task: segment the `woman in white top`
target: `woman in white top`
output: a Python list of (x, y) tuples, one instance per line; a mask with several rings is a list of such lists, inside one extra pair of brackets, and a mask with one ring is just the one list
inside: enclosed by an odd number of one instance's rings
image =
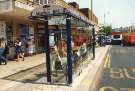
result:
[(28, 39), (27, 46), (28, 44), (28, 52), (29, 56), (32, 56), (34, 52), (34, 45), (32, 39)]

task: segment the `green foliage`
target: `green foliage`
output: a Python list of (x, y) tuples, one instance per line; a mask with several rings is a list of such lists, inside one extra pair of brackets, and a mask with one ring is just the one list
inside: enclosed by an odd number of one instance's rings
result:
[(111, 35), (112, 31), (112, 26), (104, 26), (103, 30), (104, 28), (104, 31), (102, 32), (106, 33), (107, 37), (109, 35)]
[(87, 29), (85, 31), (89, 38), (93, 35), (92, 34), (91, 30)]
[(80, 34), (76, 31), (72, 31), (72, 35), (74, 39), (75, 38)]

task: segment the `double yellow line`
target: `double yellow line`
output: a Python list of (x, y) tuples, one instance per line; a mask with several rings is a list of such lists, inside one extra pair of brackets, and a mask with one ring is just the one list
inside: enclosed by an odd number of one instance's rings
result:
[(108, 54), (105, 61), (104, 68), (111, 68), (111, 65), (110, 54)]

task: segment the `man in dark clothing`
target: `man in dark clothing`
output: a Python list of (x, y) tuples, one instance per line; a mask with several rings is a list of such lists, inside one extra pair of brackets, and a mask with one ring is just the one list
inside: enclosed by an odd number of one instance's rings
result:
[(6, 50), (5, 51), (6, 45), (4, 38), (1, 38), (0, 41), (0, 63), (1, 65), (4, 61), (5, 65), (7, 64), (7, 60), (5, 56), (4, 57), (5, 53), (4, 53)]

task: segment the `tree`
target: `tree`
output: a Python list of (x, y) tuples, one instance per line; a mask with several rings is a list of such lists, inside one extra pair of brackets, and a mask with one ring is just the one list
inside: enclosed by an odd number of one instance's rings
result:
[(104, 26), (104, 31), (102, 32), (106, 33), (107, 37), (109, 35), (111, 35), (112, 31), (112, 26)]

